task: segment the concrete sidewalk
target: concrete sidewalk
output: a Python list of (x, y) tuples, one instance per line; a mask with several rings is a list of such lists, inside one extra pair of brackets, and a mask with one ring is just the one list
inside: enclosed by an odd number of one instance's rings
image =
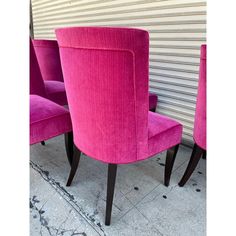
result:
[(165, 152), (149, 159), (135, 164), (123, 165), (118, 165), (117, 177), (111, 222), (110, 226), (104, 226), (106, 199), (107, 165), (82, 155), (77, 173), (70, 188), (65, 186), (70, 168), (65, 152), (63, 135), (47, 141), (45, 147), (39, 144), (31, 146), (30, 161), (30, 236), (46, 236), (50, 235), (65, 236), (81, 235), (86, 236), (104, 235), (113, 236), (150, 236), (154, 235), (175, 236), (206, 236), (206, 161), (201, 159), (197, 168), (185, 186), (181, 188), (177, 185), (183, 174), (191, 154), (191, 149), (180, 145), (169, 187), (163, 186), (164, 174)]

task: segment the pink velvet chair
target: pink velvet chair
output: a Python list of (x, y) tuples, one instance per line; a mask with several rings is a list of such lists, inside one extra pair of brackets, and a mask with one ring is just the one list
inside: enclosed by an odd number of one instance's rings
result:
[(58, 44), (56, 40), (32, 39), (33, 44), (37, 58), (43, 80), (50, 81), (57, 81), (64, 82), (61, 66)]
[[(67, 103), (67, 99), (65, 90), (64, 83), (59, 81), (43, 81), (41, 72), (35, 52), (32, 42), (31, 38), (30, 41), (30, 94), (34, 94), (47, 98), (56, 103), (60, 105), (66, 105)], [(41, 144), (45, 146), (45, 141), (42, 140)]]
[(182, 125), (167, 117), (149, 111), (148, 87), (149, 75), (149, 36), (147, 31), (137, 29), (94, 27), (73, 27), (56, 30), (56, 36), (59, 44), (62, 67), (72, 121), (75, 147), (71, 173), (67, 186), (71, 184), (79, 162), (81, 151), (90, 157), (108, 164), (106, 219), (104, 224), (109, 225), (110, 221), (117, 168), (117, 164), (126, 164), (144, 160), (161, 152), (167, 150), (165, 173), (165, 185), (168, 186), (172, 169), (182, 134)]
[(195, 115), (194, 130), (193, 136), (194, 140), (194, 145), (191, 157), (186, 170), (179, 184), (182, 187), (188, 180), (195, 169), (201, 157), (206, 155), (206, 59), (207, 55), (206, 50), (206, 45), (202, 45), (201, 48), (200, 59), (199, 78), (198, 91), (196, 107)]
[[(36, 94), (43, 97), (47, 98), (56, 103), (60, 105), (65, 105), (67, 104), (67, 100), (64, 83), (60, 81), (52, 80), (43, 80), (42, 76), (42, 71), (44, 72), (45, 75), (47, 72), (44, 66), (43, 70), (41, 71), (38, 60), (32, 43), (32, 40), (30, 40), (30, 94)], [(54, 60), (53, 58), (49, 58), (48, 57), (47, 61), (50, 65), (54, 64), (49, 62)], [(40, 59), (42, 59), (41, 56)], [(47, 70), (50, 71), (50, 69)]]
[(65, 143), (67, 155), (68, 160), (71, 166), (73, 155), (73, 140), (72, 127), (70, 115), (69, 111), (63, 107), (45, 98), (41, 97), (37, 95), (30, 95), (30, 145), (35, 144), (62, 134), (65, 134)]

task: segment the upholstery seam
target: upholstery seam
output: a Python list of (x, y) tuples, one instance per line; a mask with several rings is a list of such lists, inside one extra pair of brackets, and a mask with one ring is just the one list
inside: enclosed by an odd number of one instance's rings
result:
[(67, 110), (68, 113), (57, 115), (51, 116), (39, 121), (37, 121), (30, 123), (30, 125), (33, 124), (39, 123), (39, 122), (48, 120), (52, 118), (59, 117), (69, 114), (70, 116), (70, 114)]
[[(71, 129), (66, 129), (65, 131), (61, 132), (56, 132), (55, 136), (54, 134), (49, 136), (45, 139), (43, 141), (56, 137), (62, 134), (64, 134), (68, 132), (72, 131), (72, 127)], [(37, 141), (39, 142), (34, 142), (31, 144), (29, 145), (33, 145), (38, 143), (42, 141)]]
[(54, 45), (56, 46), (50, 46), (38, 45), (34, 45), (34, 47), (45, 48), (58, 48), (58, 46)]
[(183, 127), (182, 124), (176, 124), (176, 125), (165, 130), (161, 131), (161, 132), (156, 134), (149, 138), (147, 139), (150, 139), (156, 136), (157, 135), (161, 134), (168, 131), (173, 128), (175, 128), (179, 126), (182, 128)]
[(116, 51), (127, 52), (131, 53), (133, 60), (133, 84), (134, 92), (133, 96), (134, 98), (134, 102), (135, 120), (135, 128), (136, 146), (136, 160), (138, 160), (138, 147), (137, 126), (137, 113), (136, 115), (137, 108), (136, 95), (136, 91), (135, 74), (136, 76), (135, 69), (135, 52), (132, 50), (126, 49), (120, 48), (122, 49), (116, 48), (103, 48), (85, 47), (67, 46), (59, 45), (59, 48), (70, 48), (77, 49), (94, 50), (112, 51)]
[(59, 48), (69, 48), (78, 49), (93, 50), (97, 50), (112, 51), (123, 51), (130, 52), (133, 56), (134, 52), (133, 50), (132, 50), (120, 48), (107, 48), (103, 47), (105, 48), (101, 47), (100, 48), (96, 47), (98, 48), (90, 47), (85, 47), (69, 46), (61, 46), (60, 44)]

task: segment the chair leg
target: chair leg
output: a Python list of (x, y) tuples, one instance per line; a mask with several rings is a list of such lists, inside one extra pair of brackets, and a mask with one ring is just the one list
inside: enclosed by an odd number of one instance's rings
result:
[(175, 159), (178, 151), (179, 145), (179, 144), (173, 147), (168, 150), (167, 151), (166, 159), (165, 170), (164, 185), (168, 187), (169, 185), (171, 175)]
[(65, 133), (64, 136), (66, 151), (67, 156), (70, 166), (72, 165), (73, 154), (74, 150), (73, 139), (73, 132), (67, 132), (69, 133)]
[(204, 150), (195, 143), (193, 149), (190, 160), (189, 161), (188, 165), (182, 178), (178, 185), (181, 187), (183, 187), (190, 177), (195, 169), (202, 155), (203, 153), (204, 155)]
[(152, 112), (156, 112), (156, 108), (153, 108), (149, 110)]
[(110, 225), (111, 217), (112, 207), (114, 192), (115, 185), (116, 179), (117, 168), (117, 164), (108, 164), (108, 170), (107, 187), (107, 197), (106, 208), (105, 225), (109, 226)]
[(73, 158), (71, 166), (71, 170), (69, 176), (66, 186), (70, 186), (74, 177), (79, 164), (81, 152), (75, 145), (74, 147), (74, 151)]
[(206, 151), (204, 151), (202, 157), (205, 161), (206, 159), (206, 154), (207, 156)]
[(41, 145), (45, 146), (45, 141), (41, 141)]

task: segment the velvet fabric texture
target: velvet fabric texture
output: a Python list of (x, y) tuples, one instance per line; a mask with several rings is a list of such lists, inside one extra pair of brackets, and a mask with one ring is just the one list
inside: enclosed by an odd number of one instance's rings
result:
[(45, 81), (43, 80), (41, 72), (35, 52), (32, 42), (32, 40), (30, 40), (30, 94), (34, 94), (47, 98), (60, 105), (66, 105), (67, 103), (66, 91), (65, 90), (64, 83), (60, 81), (51, 81), (47, 80)]
[(60, 59), (59, 50), (58, 44), (56, 40), (43, 40), (35, 39), (33, 40), (32, 40), (35, 51), (40, 69), (42, 76), (43, 80), (55, 81), (59, 81), (63, 82), (63, 78)]
[(35, 94), (43, 97), (47, 97), (45, 89), (45, 87), (41, 74), (37, 59), (33, 46), (31, 39), (30, 40), (30, 77), (30, 94)]
[[(75, 145), (83, 152), (91, 157), (107, 163), (129, 163), (145, 159), (159, 152), (181, 143), (182, 128), (181, 124), (166, 117), (149, 113), (149, 95), (148, 91), (149, 69), (149, 37), (148, 32), (139, 29), (123, 28), (95, 27), (71, 27), (73, 28), (56, 29), (56, 35), (60, 50), (61, 61), (70, 112), (72, 121)], [(159, 125), (159, 128), (153, 128)]]
[(52, 81), (46, 80), (48, 81), (44, 81), (45, 88), (47, 96), (47, 98), (56, 103), (60, 105), (65, 105), (67, 104), (67, 100), (65, 88), (64, 82), (56, 81)]
[(194, 131), (193, 137), (196, 144), (205, 150), (206, 150), (206, 63), (207, 53), (206, 51), (207, 47), (206, 45), (202, 45), (201, 47), (200, 60), (199, 77), (198, 90), (196, 108), (195, 114)]
[(68, 132), (72, 131), (72, 126), (69, 111), (63, 107), (49, 100), (44, 98), (37, 95), (30, 95), (30, 144), (34, 144)]
[(151, 110), (156, 109), (158, 100), (158, 96), (156, 94), (152, 93), (149, 92), (149, 110)]

